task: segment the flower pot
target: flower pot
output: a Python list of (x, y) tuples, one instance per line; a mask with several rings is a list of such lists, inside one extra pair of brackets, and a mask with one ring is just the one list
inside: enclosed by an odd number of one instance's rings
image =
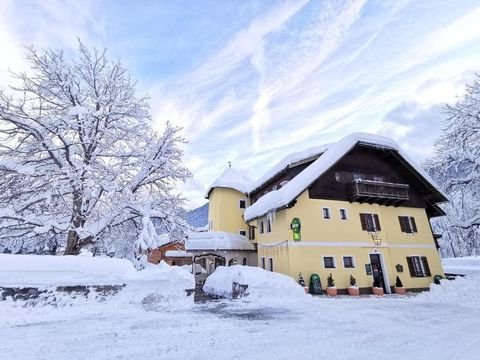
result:
[(348, 290), (349, 295), (352, 296), (358, 296), (359, 294), (359, 288), (357, 287), (349, 287)]
[(336, 296), (337, 294), (337, 288), (335, 287), (327, 287), (326, 290), (328, 296)]
[(371, 288), (373, 289), (373, 294), (377, 296), (382, 296), (384, 295), (384, 291), (382, 287), (375, 287)]
[(406, 291), (407, 290), (403, 287), (396, 287), (395, 285), (394, 290), (395, 288), (395, 293), (401, 295), (405, 295)]

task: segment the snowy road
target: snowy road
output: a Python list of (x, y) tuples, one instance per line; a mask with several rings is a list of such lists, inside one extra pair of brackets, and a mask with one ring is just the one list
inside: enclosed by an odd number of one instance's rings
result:
[(418, 302), (411, 298), (394, 297), (366, 298), (307, 299), (302, 302), (263, 305), (238, 301), (224, 301), (195, 305), (190, 309), (180, 309), (176, 311), (146, 311), (137, 307), (117, 307), (103, 304), (74, 306), (61, 308), (43, 307), (25, 309), (0, 302), (0, 359), (141, 359), (145, 357), (160, 359), (368, 359), (376, 358), (403, 359), (480, 359), (480, 309)]

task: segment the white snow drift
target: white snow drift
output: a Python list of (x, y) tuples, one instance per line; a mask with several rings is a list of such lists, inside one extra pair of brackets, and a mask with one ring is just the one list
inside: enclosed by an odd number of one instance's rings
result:
[(0, 254), (0, 287), (34, 287), (42, 289), (53, 288), (58, 286), (79, 285), (89, 286), (100, 285), (126, 285), (115, 298), (123, 302), (134, 303), (141, 302), (150, 297), (155, 303), (164, 302), (168, 303), (185, 301), (189, 303), (193, 303), (193, 296), (188, 297), (185, 290), (195, 288), (194, 276), (186, 270), (179, 267), (171, 267), (163, 262), (158, 265), (148, 265), (145, 269), (137, 271), (129, 260), (98, 257), (68, 256), (9, 255)]
[(237, 265), (229, 267), (218, 267), (213, 274), (206, 279), (203, 289), (206, 293), (230, 299), (232, 298), (232, 285), (234, 282), (242, 285), (248, 285), (245, 295), (250, 299), (258, 300), (265, 299), (271, 300), (280, 299), (286, 300), (291, 299), (305, 298), (305, 292), (303, 288), (297, 284), (293, 278), (282, 274), (266, 271), (261, 268)]

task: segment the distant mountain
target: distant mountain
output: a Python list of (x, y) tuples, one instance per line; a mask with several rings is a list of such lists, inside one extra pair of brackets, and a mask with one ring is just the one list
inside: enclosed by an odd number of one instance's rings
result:
[(203, 227), (208, 225), (208, 212), (209, 206), (208, 202), (201, 206), (188, 212), (187, 213), (187, 221), (192, 227), (196, 228)]

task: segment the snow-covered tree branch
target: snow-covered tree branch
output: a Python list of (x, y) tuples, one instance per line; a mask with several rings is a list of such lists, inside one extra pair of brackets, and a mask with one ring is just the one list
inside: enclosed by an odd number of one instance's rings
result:
[(471, 85), (467, 85), (465, 97), (453, 105), (447, 105), (445, 109), (447, 116), (443, 133), (436, 143), (437, 156), (427, 164), (430, 172), (450, 197), (450, 204), (446, 206), (448, 225), (443, 224), (444, 229), (456, 229), (449, 230), (451, 237), (461, 237), (460, 241), (456, 240), (456, 243), (461, 244), (457, 250), (463, 255), (480, 254), (480, 78), (478, 75)]
[(65, 254), (77, 254), (83, 246), (100, 242), (116, 228), (129, 225), (140, 235), (153, 218), (157, 226), (169, 231), (180, 231), (187, 227), (182, 215), (183, 200), (172, 193), (176, 185), (191, 175), (182, 164), (181, 144), (185, 141), (179, 135), (180, 130), (168, 123), (162, 135), (154, 131), (147, 99), (135, 97), (135, 84), (121, 63), (108, 60), (105, 51), (90, 50), (80, 43), (77, 60), (67, 60), (61, 50), (28, 50), (27, 56), (31, 66), (32, 73), (15, 74), (20, 84), (13, 88), (14, 97), (0, 91), (0, 239), (37, 239), (49, 234), (66, 236), (67, 240)]

